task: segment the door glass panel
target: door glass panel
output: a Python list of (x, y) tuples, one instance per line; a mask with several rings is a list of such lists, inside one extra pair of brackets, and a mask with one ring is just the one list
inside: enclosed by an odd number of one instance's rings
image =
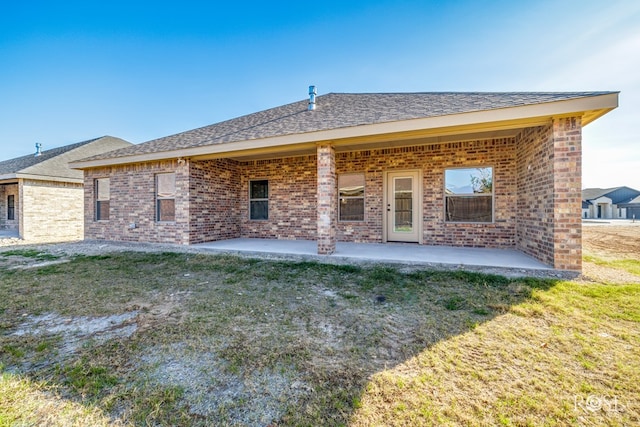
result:
[(413, 222), (412, 218), (413, 214), (412, 209), (413, 203), (412, 180), (411, 176), (404, 178), (394, 178), (394, 232), (413, 232)]

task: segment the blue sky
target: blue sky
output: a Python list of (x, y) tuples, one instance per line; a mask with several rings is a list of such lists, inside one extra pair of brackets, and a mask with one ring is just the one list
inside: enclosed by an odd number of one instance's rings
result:
[(228, 2), (145, 2), (129, 1), (8, 2), (0, 15), (0, 160), (33, 153), (35, 141), (51, 148), (108, 134), (138, 143), (305, 98), (309, 84), (317, 85), (320, 93), (339, 92), (460, 91), (562, 91), (621, 90), (620, 107), (584, 129), (583, 185), (588, 187), (626, 185), (640, 189), (640, 154), (636, 122), (640, 119), (640, 1), (420, 1)]

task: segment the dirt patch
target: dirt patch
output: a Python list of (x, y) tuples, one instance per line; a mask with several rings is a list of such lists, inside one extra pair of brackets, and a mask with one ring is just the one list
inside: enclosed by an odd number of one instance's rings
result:
[(184, 389), (183, 401), (189, 406), (190, 413), (216, 420), (224, 424), (237, 425), (269, 425), (283, 415), (282, 410), (284, 402), (293, 403), (310, 388), (303, 383), (295, 379), (295, 371), (289, 368), (252, 370), (236, 369), (212, 352), (203, 353), (191, 350), (181, 343), (151, 349), (141, 359), (139, 363), (148, 374), (148, 380), (160, 386), (175, 386)]
[[(56, 336), (60, 337), (60, 344), (56, 347), (55, 357), (38, 363), (40, 368), (48, 366), (66, 359), (75, 353), (81, 347), (90, 340), (98, 344), (103, 343), (112, 339), (130, 337), (137, 329), (135, 319), (138, 314), (137, 310), (120, 314), (100, 317), (87, 317), (83, 316), (71, 317), (64, 317), (54, 313), (49, 313), (36, 316), (29, 315), (25, 316), (23, 321), (13, 332), (10, 336), (19, 337), (33, 336), (31, 337)], [(23, 362), (29, 365), (29, 359), (25, 358)]]
[(181, 308), (183, 302), (190, 296), (192, 292), (188, 290), (177, 291), (164, 295), (153, 295), (148, 299), (156, 301), (152, 304), (146, 300), (134, 300), (129, 303), (127, 310), (134, 310), (139, 313), (136, 320), (140, 333), (148, 330), (160, 324), (167, 325), (174, 325), (183, 321), (187, 312)]
[(623, 225), (610, 225), (606, 224), (598, 225), (583, 225), (583, 251), (587, 254), (596, 255), (600, 257), (613, 257), (640, 260), (640, 222)]
[(582, 280), (608, 283), (631, 284), (640, 284), (640, 276), (638, 276), (622, 270), (589, 262), (583, 262)]

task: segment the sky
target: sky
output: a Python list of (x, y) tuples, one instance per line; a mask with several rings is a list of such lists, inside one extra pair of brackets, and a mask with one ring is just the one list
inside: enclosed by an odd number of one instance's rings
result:
[(640, 118), (640, 2), (636, 0), (444, 1), (305, 1), (233, 2), (193, 1), (66, 1), (5, 2), (0, 13), (0, 161), (35, 152), (34, 143), (42, 143), (44, 150), (109, 134), (139, 143), (307, 98), (309, 84), (317, 86), (319, 94), (334, 92), (536, 91), (620, 91), (620, 107), (583, 128), (583, 187), (611, 187), (625, 185), (640, 190), (640, 153), (636, 123)]

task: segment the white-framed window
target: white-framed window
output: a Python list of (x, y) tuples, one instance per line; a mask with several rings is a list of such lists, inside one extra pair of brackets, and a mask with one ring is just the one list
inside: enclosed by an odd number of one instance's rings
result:
[(267, 220), (269, 216), (269, 205), (268, 201), (269, 197), (269, 187), (268, 180), (251, 180), (249, 183), (249, 214), (250, 220)]
[(95, 219), (99, 221), (109, 220), (110, 206), (110, 178), (100, 178), (95, 180)]
[(176, 184), (176, 177), (175, 173), (162, 173), (156, 175), (156, 221), (160, 222), (175, 221), (175, 206)]
[(364, 173), (352, 173), (350, 174), (340, 174), (338, 177), (339, 215), (339, 221), (364, 221), (365, 201), (365, 177)]
[(493, 184), (494, 180), (492, 167), (483, 166), (470, 168), (454, 168), (445, 170), (445, 222), (475, 222), (488, 223), (493, 222), (493, 203), (494, 195)]

